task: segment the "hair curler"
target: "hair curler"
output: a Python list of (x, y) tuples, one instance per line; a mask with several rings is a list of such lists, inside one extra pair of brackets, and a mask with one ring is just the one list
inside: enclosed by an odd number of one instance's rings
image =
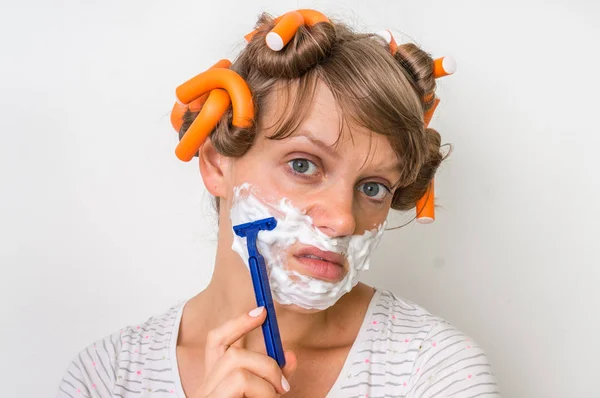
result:
[[(416, 202), (416, 216), (417, 222), (424, 224), (431, 224), (435, 219), (435, 200), (434, 179), (432, 179), (424, 195)], [(449, 56), (445, 56), (434, 60), (433, 67), (433, 74), (435, 79), (453, 74), (456, 70), (457, 66), (455, 59)], [(423, 98), (424, 103), (427, 104), (433, 101), (430, 107), (424, 114), (424, 124), (427, 128), (440, 101), (436, 96), (434, 92), (426, 94)], [(390, 30), (382, 30), (376, 34), (384, 39), (390, 48), (392, 55), (396, 53), (398, 46)]]
[[(208, 97), (208, 94), (204, 94), (204, 95), (186, 105), (178, 101), (176, 101), (172, 109), (170, 116), (171, 123), (174, 129), (179, 132), (183, 123), (183, 116), (187, 110), (194, 112), (199, 111), (205, 102)], [(216, 68), (228, 68), (231, 66), (231, 62), (226, 59), (222, 59), (209, 68), (211, 69)]]
[(389, 47), (391, 54), (395, 56), (398, 46), (391, 31), (389, 30), (383, 30), (376, 33), (379, 36), (384, 39)]
[[(318, 23), (325, 22), (330, 23), (330, 20), (323, 14), (315, 10), (309, 9), (299, 9), (301, 10), (291, 11), (279, 17), (274, 20), (275, 25), (273, 29), (266, 35), (265, 40), (268, 47), (274, 51), (279, 51), (283, 49), (295, 35), (300, 26), (306, 25), (313, 26)], [(244, 36), (249, 43), (258, 31), (256, 30)]]
[(242, 77), (228, 68), (232, 64), (226, 60), (222, 60), (211, 68), (189, 80), (177, 87), (176, 92), (178, 102), (174, 105), (171, 117), (172, 124), (178, 132), (181, 127), (182, 117), (186, 110), (200, 110), (200, 112), (183, 136), (176, 148), (176, 156), (183, 161), (190, 161), (197, 152), (204, 141), (215, 127), (231, 103), (233, 110), (233, 117), (232, 124), (238, 127), (247, 128), (252, 126), (254, 117), (254, 107), (250, 90)]

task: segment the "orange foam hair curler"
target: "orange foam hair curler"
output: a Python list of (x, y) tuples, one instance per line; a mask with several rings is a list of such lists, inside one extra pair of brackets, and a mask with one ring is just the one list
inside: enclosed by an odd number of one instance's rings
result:
[[(424, 195), (416, 202), (416, 218), (419, 223), (429, 224), (435, 221), (435, 184), (433, 178)], [(433, 73), (435, 79), (453, 74), (456, 70), (457, 64), (453, 57), (446, 56), (434, 60)], [(425, 95), (423, 100), (427, 103), (433, 100), (433, 104), (424, 114), (424, 126), (428, 126), (440, 101), (433, 92)], [(376, 33), (380, 36), (387, 42), (390, 47), (390, 52), (394, 55), (398, 47), (392, 33), (388, 30)]]
[(194, 77), (177, 87), (176, 92), (177, 99), (183, 104), (187, 104), (199, 98), (204, 94), (218, 88), (224, 89), (229, 93), (233, 107), (233, 117), (232, 124), (239, 127), (250, 127), (253, 122), (254, 112), (251, 93), (244, 79), (234, 71), (223, 68), (214, 68), (206, 71)]
[[(303, 25), (313, 26), (318, 23), (323, 22), (330, 23), (330, 20), (323, 14), (315, 10), (309, 9), (302, 9), (289, 12), (275, 19), (275, 27), (266, 35), (265, 40), (268, 47), (274, 51), (279, 51), (283, 49), (295, 35), (299, 27)], [(249, 43), (257, 32), (257, 29), (245, 36), (246, 41)]]
[(434, 222), (435, 218), (435, 199), (434, 180), (432, 180), (429, 185), (424, 195), (417, 201), (416, 206), (416, 217), (418, 222), (422, 224), (429, 224)]
[(209, 94), (205, 102), (196, 118), (185, 133), (178, 144), (175, 151), (177, 157), (183, 161), (190, 161), (196, 154), (206, 138), (216, 126), (223, 115), (229, 107), (231, 102), (228, 92), (222, 89), (213, 89)]
[(424, 114), (424, 122), (426, 128), (429, 124), (437, 107), (440, 102), (440, 98), (434, 97), (434, 102), (430, 109), (427, 110)]
[(393, 34), (388, 30), (383, 30), (381, 31), (376, 33), (376, 34), (384, 39), (388, 45), (390, 49), (391, 55), (395, 55), (396, 52), (398, 47), (397, 43), (394, 38)]
[[(435, 199), (434, 180), (433, 178), (424, 195), (416, 202), (416, 217), (418, 222), (422, 224), (431, 224), (435, 219)], [(426, 128), (428, 126), (437, 107), (440, 101), (436, 96), (433, 104), (430, 109), (425, 112), (424, 117), (424, 122)]]
[(455, 59), (449, 56), (445, 56), (434, 60), (434, 76), (436, 79), (442, 77), (450, 75), (456, 72), (457, 65)]
[(254, 118), (254, 107), (251, 93), (244, 79), (235, 72), (227, 68), (232, 64), (227, 60), (221, 60), (211, 68), (180, 85), (176, 90), (176, 95), (178, 102), (174, 105), (171, 117), (171, 121), (176, 131), (180, 130), (182, 123), (182, 117), (186, 110), (201, 111), (182, 137), (175, 151), (177, 157), (184, 162), (192, 159), (206, 138), (216, 126), (219, 121), (231, 104), (233, 108), (233, 116), (232, 125), (244, 128), (252, 126)]
[[(422, 224), (431, 224), (435, 219), (435, 185), (433, 178), (422, 199), (418, 200), (416, 205), (417, 221)], [(453, 57), (446, 56), (434, 60), (434, 75), (435, 79), (453, 74), (456, 70), (456, 62)], [(430, 93), (424, 98), (427, 102), (433, 100), (434, 101), (430, 109), (425, 112), (424, 117), (424, 122), (426, 128), (428, 126), (438, 105), (440, 102), (439, 98), (435, 97), (435, 93)]]
[(265, 39), (267, 46), (274, 51), (280, 51), (295, 35), (299, 27), (305, 23), (304, 19), (300, 13), (296, 11), (285, 13), (280, 21), (275, 26), (266, 36)]
[[(183, 117), (186, 111), (189, 110), (193, 112), (199, 111), (204, 103), (208, 97), (208, 94), (204, 94), (204, 95), (188, 104), (183, 104), (178, 101), (176, 101), (172, 109), (170, 116), (171, 123), (174, 129), (179, 132), (183, 123)], [(217, 68), (228, 68), (231, 66), (231, 62), (226, 59), (222, 59), (213, 65), (210, 69)]]

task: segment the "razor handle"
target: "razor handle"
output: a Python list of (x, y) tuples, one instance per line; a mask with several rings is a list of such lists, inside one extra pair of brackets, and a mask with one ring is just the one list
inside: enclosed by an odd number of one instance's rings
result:
[(282, 345), (274, 306), (264, 258), (259, 252), (255, 255), (249, 257), (249, 266), (254, 288), (257, 306), (264, 306), (267, 312), (266, 321), (262, 324), (262, 328), (267, 354), (276, 361), (282, 369), (285, 365), (285, 359)]

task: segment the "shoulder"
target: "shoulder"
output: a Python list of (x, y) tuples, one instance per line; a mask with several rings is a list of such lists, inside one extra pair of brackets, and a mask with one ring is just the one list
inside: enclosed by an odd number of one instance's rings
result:
[(364, 343), (384, 343), (389, 348), (393, 348), (392, 352), (397, 351), (402, 351), (404, 355), (409, 354), (416, 355), (421, 344), (435, 326), (447, 323), (441, 318), (433, 315), (425, 309), (412, 302), (398, 297), (388, 290), (377, 290), (369, 309), (363, 328)]
[[(176, 323), (185, 302), (177, 304), (158, 316), (154, 316), (139, 324), (130, 325), (94, 342), (79, 352), (73, 359), (66, 370), (59, 387), (58, 397), (84, 396), (95, 397), (111, 397), (115, 395), (127, 396), (127, 393), (137, 394), (154, 390), (170, 393), (173, 388), (170, 363), (171, 349), (171, 338), (176, 331)], [(163, 378), (153, 378), (157, 373), (162, 374)], [(163, 380), (163, 383), (157, 383), (152, 380)]]
[(344, 387), (353, 392), (372, 395), (380, 393), (412, 397), (446, 396), (451, 395), (457, 398), (475, 396), (479, 394), (498, 394), (496, 381), (484, 351), (475, 341), (440, 317), (432, 314), (421, 306), (399, 297), (388, 291), (381, 290), (376, 292), (353, 350), (352, 367), (348, 375), (349, 380)]

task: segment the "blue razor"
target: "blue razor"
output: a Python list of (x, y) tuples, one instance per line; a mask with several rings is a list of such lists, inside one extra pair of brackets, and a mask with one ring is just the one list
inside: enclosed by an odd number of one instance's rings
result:
[(238, 225), (232, 228), (238, 237), (246, 237), (249, 256), (248, 261), (250, 271), (253, 283), (257, 306), (264, 306), (267, 312), (267, 316), (262, 328), (267, 354), (276, 361), (282, 369), (285, 365), (285, 359), (283, 350), (275, 311), (264, 257), (260, 253), (257, 248), (256, 244), (258, 233), (262, 230), (272, 230), (276, 227), (277, 223), (276, 219), (272, 217)]

